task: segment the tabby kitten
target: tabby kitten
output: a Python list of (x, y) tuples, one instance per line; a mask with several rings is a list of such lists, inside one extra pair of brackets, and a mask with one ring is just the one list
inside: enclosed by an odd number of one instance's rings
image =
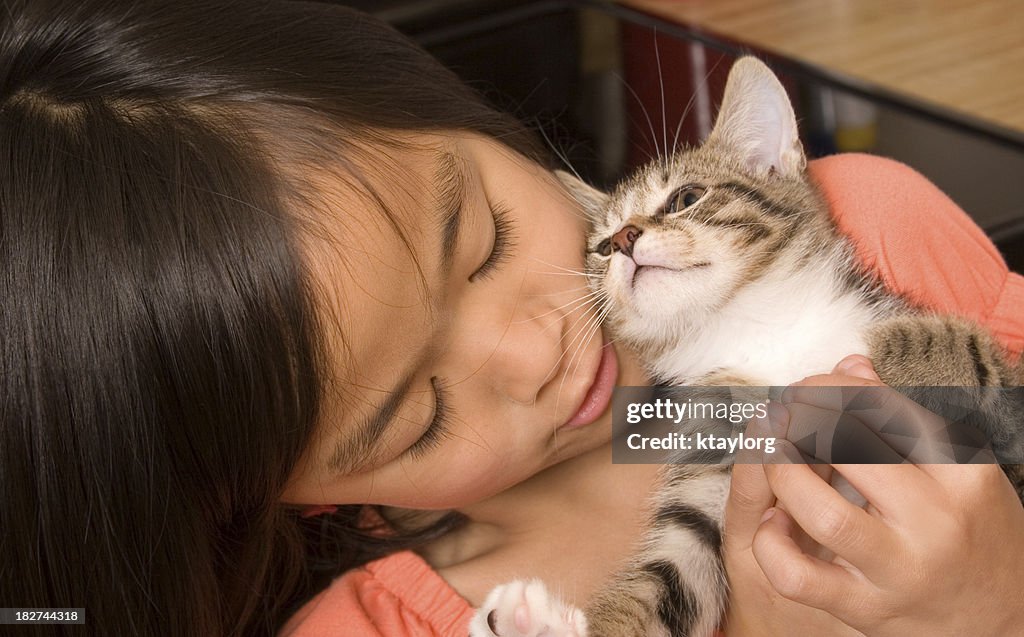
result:
[[(828, 372), (845, 354), (869, 355), (882, 379), (893, 386), (946, 385), (950, 386), (1015, 385), (1020, 381), (996, 344), (982, 329), (963, 321), (924, 313), (883, 288), (879, 282), (859, 269), (850, 244), (836, 231), (825, 203), (808, 179), (794, 114), (784, 89), (765, 64), (745, 57), (731, 69), (717, 122), (705, 144), (645, 166), (608, 196), (565, 174), (561, 178), (593, 218), (586, 263), (592, 288), (607, 297), (607, 326), (619, 342), (639, 353), (654, 379), (670, 385), (787, 385), (810, 375)], [(633, 566), (618, 575), (583, 613), (559, 602), (538, 582), (515, 582), (495, 589), (472, 623), (472, 636), (567, 635), (609, 637), (671, 635), (703, 637), (713, 634), (726, 608), (727, 584), (721, 559), (721, 523), (730, 480), (727, 466), (674, 464), (666, 466), (665, 485), (655, 497), (655, 512), (647, 538)], [(1012, 457), (1021, 457), (1024, 436), (1012, 419), (1004, 418), (1006, 431), (988, 432)]]

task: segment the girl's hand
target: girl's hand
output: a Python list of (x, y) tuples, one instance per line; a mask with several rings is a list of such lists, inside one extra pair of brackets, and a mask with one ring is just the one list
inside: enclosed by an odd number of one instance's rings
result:
[[(788, 599), (778, 592), (762, 570), (753, 551), (753, 546), (766, 511), (774, 511), (776, 500), (767, 480), (762, 464), (754, 458), (746, 458), (744, 463), (739, 458), (732, 472), (732, 484), (726, 507), (724, 542), (724, 559), (730, 585), (730, 604), (724, 628), (728, 637), (780, 637), (793, 635), (795, 630), (809, 636), (853, 636), (861, 634), (826, 612)], [(766, 431), (750, 431), (753, 435), (772, 435)], [(814, 546), (807, 545), (806, 550), (814, 551)]]
[[(936, 635), (1024, 635), (1024, 606), (1021, 602), (1020, 574), (1024, 572), (1024, 509), (998, 465), (909, 464), (835, 465), (836, 470), (869, 501), (865, 510), (849, 502), (829, 485), (827, 473), (800, 462), (736, 465), (726, 516), (726, 563), (734, 590), (728, 626), (731, 634), (790, 634), (796, 628), (809, 634), (850, 634), (849, 626), (868, 636), (921, 634)], [(808, 379), (800, 385), (883, 385), (864, 357), (849, 357), (831, 375)], [(785, 429), (800, 417), (801, 408), (772, 411), (776, 423)], [(847, 624), (831, 627), (811, 610), (836, 618)], [(781, 441), (779, 449), (793, 457), (800, 457), (792, 444)], [(920, 413), (910, 414), (924, 423), (935, 417), (919, 407)], [(763, 522), (752, 522), (759, 508), (765, 514)], [(885, 423), (864, 422), (869, 427), (879, 428)], [(759, 578), (748, 556), (752, 556), (760, 572)]]

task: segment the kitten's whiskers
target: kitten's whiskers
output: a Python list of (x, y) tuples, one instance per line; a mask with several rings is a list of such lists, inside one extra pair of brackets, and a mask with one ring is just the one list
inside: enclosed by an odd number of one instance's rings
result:
[(600, 293), (596, 291), (593, 291), (583, 296), (575, 298), (564, 304), (547, 311), (540, 315), (524, 319), (513, 321), (513, 324), (519, 324), (537, 320), (565, 308), (569, 306), (574, 306), (565, 312), (567, 314), (582, 306), (592, 302), (592, 298)]
[(661, 106), (661, 114), (663, 134), (663, 146), (661, 151), (658, 151), (659, 157), (663, 152), (662, 162), (667, 170), (667, 165), (669, 149), (667, 142), (667, 115), (665, 103), (665, 97), (664, 82), (660, 57), (660, 52), (658, 44), (658, 33), (656, 29), (653, 32), (653, 39), (658, 76)]
[(673, 156), (678, 148), (678, 140), (682, 125), (689, 113), (701, 88), (706, 88), (711, 76), (722, 62), (723, 58), (720, 56), (713, 66), (705, 74), (700, 84), (695, 86), (680, 118), (676, 130), (672, 148)]
[[(574, 374), (582, 360), (582, 353), (589, 344), (593, 337), (598, 331), (607, 312), (608, 302), (608, 295), (602, 293), (598, 300), (600, 305), (591, 306), (599, 309), (588, 317), (585, 312), (583, 316), (588, 318), (584, 325), (573, 338), (562, 357), (559, 358), (559, 363), (569, 350), (575, 348), (562, 376), (556, 398), (556, 411), (559, 404), (564, 383), (570, 374)], [(579, 319), (571, 326), (574, 327), (579, 323)]]
[[(551, 263), (535, 257), (532, 259), (544, 265), (563, 271), (563, 273), (587, 277), (587, 273), (584, 271), (577, 270)], [(539, 271), (534, 271), (541, 274), (559, 274), (559, 273)]]
[[(577, 360), (577, 354), (581, 354), (589, 345), (595, 335), (600, 332), (600, 328), (608, 311), (608, 304), (604, 304), (584, 327), (581, 333), (586, 332), (586, 335), (577, 349), (577, 352), (570, 361), (568, 365), (559, 388), (558, 398), (560, 399), (561, 389), (565, 380), (570, 374), (574, 375), (583, 361), (583, 356), (579, 355)], [(573, 359), (575, 359), (575, 367), (573, 364)], [(556, 407), (558, 403), (558, 399), (556, 399)]]
[(560, 290), (555, 292), (541, 293), (536, 293), (523, 295), (529, 297), (538, 297), (555, 296), (586, 289), (590, 289), (591, 286), (585, 285), (574, 288), (564, 290)]
[[(658, 148), (657, 137), (652, 121), (648, 113), (644, 102), (624, 78), (617, 74), (616, 76), (630, 93), (637, 102), (646, 121), (651, 134), (651, 142), (655, 147), (655, 156), (659, 157), (661, 153)], [(634, 124), (636, 123), (634, 119), (630, 117)]]

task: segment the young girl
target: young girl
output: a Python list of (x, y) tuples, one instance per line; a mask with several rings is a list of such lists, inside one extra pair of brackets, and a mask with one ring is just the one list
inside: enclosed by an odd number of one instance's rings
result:
[[(644, 525), (646, 497), (656, 484), (656, 467), (610, 464), (610, 387), (645, 383), (638, 363), (596, 329), (581, 275), (584, 222), (520, 126), (489, 108), (426, 55), (388, 28), (352, 11), (326, 4), (9, 0), (0, 35), (0, 276), (2, 367), (0, 375), (1, 599), (5, 607), (84, 607), (86, 625), (67, 628), (68, 635), (270, 635), (330, 577), (350, 571), (297, 614), (284, 631), (293, 634), (465, 634), (468, 615), (490, 587), (512, 577), (537, 576), (580, 604), (627, 558)], [(806, 466), (738, 468), (729, 507), (726, 553), (733, 590), (729, 634), (995, 634), (1010, 635), (1021, 618), (1016, 583), (1024, 553), (1024, 513), (997, 467), (847, 467), (873, 506), (851, 510)], [(868, 255), (883, 255), (907, 219), (900, 193), (939, 197), (900, 167), (855, 159), (819, 168), (819, 178), (853, 226)], [(919, 280), (920, 272), (938, 269), (952, 281), (977, 245), (954, 233), (960, 214), (944, 202), (922, 245), (958, 245), (942, 264), (918, 249), (903, 261), (873, 263), (897, 289), (923, 281), (921, 301), (937, 305), (958, 299), (942, 277)], [(1012, 346), (1024, 333), (1004, 295), (1021, 293), (996, 257), (973, 270), (992, 295), (948, 306), (984, 320)], [(833, 375), (807, 382), (877, 383), (866, 360), (849, 359)], [(857, 166), (896, 189), (866, 195), (845, 177)], [(836, 562), (814, 561), (815, 541), (839, 554)], [(338, 509), (319, 517), (303, 517), (311, 505)], [(387, 554), (366, 570), (348, 570)]]

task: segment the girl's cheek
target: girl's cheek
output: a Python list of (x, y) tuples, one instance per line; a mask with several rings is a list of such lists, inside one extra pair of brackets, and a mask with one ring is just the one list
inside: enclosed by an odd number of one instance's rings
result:
[(497, 494), (503, 491), (513, 484), (516, 480), (508, 480), (510, 476), (506, 473), (478, 472), (459, 472), (449, 474), (449, 479), (440, 481), (431, 491), (438, 497), (446, 501), (445, 506), (458, 507), (474, 504)]
[(339, 489), (337, 493), (325, 493), (329, 500), (333, 494), (341, 498), (340, 503), (360, 504), (365, 503), (413, 509), (428, 509), (455, 508), (477, 500), (485, 489), (480, 485), (475, 485), (441, 469), (427, 473), (390, 467), (385, 470), (376, 472), (371, 476), (360, 476), (357, 480), (348, 480), (343, 490)]
[(517, 472), (508, 467), (499, 466), (492, 461), (488, 463), (486, 458), (480, 458), (478, 463), (454, 463), (433, 473), (432, 477), (426, 477), (417, 480), (415, 484), (407, 483), (407, 488), (404, 494), (394, 494), (408, 500), (397, 505), (413, 508), (459, 508), (475, 504), (501, 493), (517, 483), (530, 477), (531, 471)]

